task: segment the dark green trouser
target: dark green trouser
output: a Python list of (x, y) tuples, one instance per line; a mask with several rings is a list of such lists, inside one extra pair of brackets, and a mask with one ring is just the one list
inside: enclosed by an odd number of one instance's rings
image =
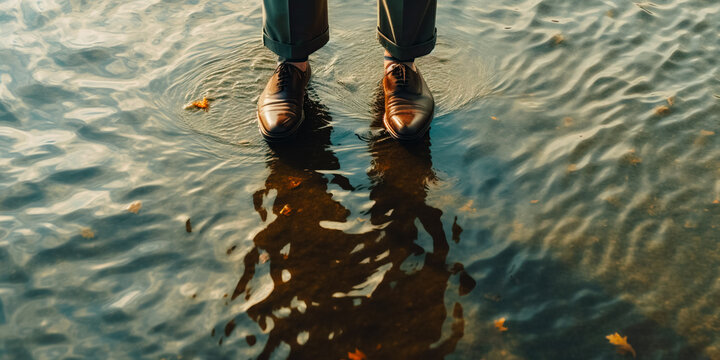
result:
[[(327, 0), (263, 0), (264, 19), (263, 44), (281, 57), (295, 59), (304, 58), (326, 44), (329, 39)], [(404, 60), (422, 56), (431, 52), (434, 47), (436, 39), (435, 19), (436, 7), (436, 0), (378, 0), (378, 40), (393, 57)]]

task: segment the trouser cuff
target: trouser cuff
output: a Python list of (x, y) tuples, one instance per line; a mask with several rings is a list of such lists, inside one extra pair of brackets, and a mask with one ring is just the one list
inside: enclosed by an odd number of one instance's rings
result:
[(435, 29), (433, 33), (433, 37), (425, 42), (409, 46), (399, 46), (382, 33), (378, 27), (377, 32), (378, 40), (383, 47), (395, 58), (400, 59), (411, 59), (429, 54), (434, 48), (437, 37), (437, 30)]
[(263, 30), (263, 45), (279, 56), (284, 58), (297, 59), (305, 58), (325, 45), (329, 40), (329, 28), (324, 33), (309, 41), (297, 44), (288, 44), (273, 40)]

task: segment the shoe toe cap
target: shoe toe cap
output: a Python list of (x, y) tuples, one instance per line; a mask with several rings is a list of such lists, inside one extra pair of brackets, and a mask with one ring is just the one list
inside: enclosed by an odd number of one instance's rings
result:
[(401, 137), (417, 137), (423, 135), (429, 121), (429, 117), (427, 114), (417, 113), (410, 113), (406, 114), (398, 114), (390, 116), (389, 124), (397, 135)]
[(259, 112), (258, 116), (259, 116), (261, 125), (265, 133), (274, 136), (281, 136), (290, 132), (294, 129), (295, 125), (299, 120), (299, 117), (291, 112)]

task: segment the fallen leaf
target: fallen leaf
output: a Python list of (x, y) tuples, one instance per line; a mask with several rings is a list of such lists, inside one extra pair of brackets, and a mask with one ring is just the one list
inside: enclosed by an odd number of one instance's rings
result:
[(491, 116), (491, 119), (494, 120), (498, 120), (498, 118), (494, 116)]
[(202, 97), (204, 98), (200, 101), (196, 101), (192, 102), (190, 106), (188, 107), (193, 108), (202, 109), (206, 111), (208, 111), (209, 107), (209, 102), (207, 98), (206, 97)]
[(675, 98), (676, 97), (672, 96), (666, 99), (669, 106), (673, 106), (675, 102)]
[(259, 257), (260, 264), (263, 264), (267, 262), (270, 258), (269, 254), (267, 253), (261, 253)]
[(494, 321), (494, 326), (501, 332), (507, 331), (508, 329), (508, 328), (504, 326), (506, 320), (504, 317)]
[(566, 117), (564, 118), (563, 119), (563, 124), (565, 127), (569, 127), (573, 125), (574, 121), (574, 119), (570, 117)]
[(720, 199), (715, 199), (713, 202), (713, 204), (720, 204)]
[(613, 205), (617, 207), (622, 207), (623, 204), (622, 203), (618, 197), (613, 196), (609, 196), (604, 200)]
[(289, 179), (290, 189), (294, 189), (301, 185), (302, 181), (302, 179), (297, 177), (290, 177), (289, 176), (288, 181)]
[(564, 36), (561, 34), (557, 34), (552, 37), (554, 38), (552, 38), (555, 44), (558, 45), (564, 42), (565, 40)]
[(629, 352), (636, 358), (636, 352), (632, 347), (627, 341), (627, 336), (621, 337), (617, 332), (614, 334), (606, 336), (610, 343), (616, 346), (617, 351), (622, 354)]
[(361, 351), (360, 351), (357, 347), (354, 352), (348, 352), (348, 356), (349, 360), (362, 360), (367, 359), (366, 355)]
[(635, 154), (635, 149), (631, 149), (630, 151), (623, 156), (623, 160), (628, 163), (632, 165), (637, 165), (637, 164), (642, 162), (641, 158)]
[(191, 233), (192, 232), (192, 228), (190, 219), (188, 218), (185, 224), (186, 231), (187, 233)]
[(615, 15), (613, 10), (609, 10), (606, 12), (606, 16), (612, 18), (614, 18)]
[(281, 209), (279, 213), (282, 215), (289, 215), (292, 210), (292, 209), (288, 204), (284, 205), (282, 209)]
[(475, 212), (478, 210), (473, 207), (473, 205), (474, 201), (471, 199), (461, 207), (460, 206), (459, 211), (464, 212)]
[(655, 114), (658, 115), (665, 115), (669, 113), (670, 112), (670, 108), (668, 106), (662, 105), (655, 108)]
[(539, 202), (539, 200), (531, 200), (530, 203), (535, 204)]
[(702, 129), (700, 133), (702, 137), (703, 136), (710, 136), (715, 134), (715, 132), (713, 131), (703, 130)]
[(140, 201), (136, 201), (129, 205), (128, 210), (129, 211), (135, 214), (137, 214), (140, 210), (142, 208), (142, 204)]
[(577, 165), (575, 164), (570, 164), (569, 166), (568, 164), (567, 170), (568, 172), (572, 172), (577, 171)]
[(81, 230), (81, 235), (82, 237), (87, 239), (94, 238), (94, 233), (91, 229), (87, 228), (85, 228)]

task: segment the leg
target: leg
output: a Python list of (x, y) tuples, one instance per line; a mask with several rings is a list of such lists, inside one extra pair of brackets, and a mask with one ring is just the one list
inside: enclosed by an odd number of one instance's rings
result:
[(309, 55), (326, 44), (329, 38), (327, 8), (327, 0), (263, 0), (264, 21), (263, 30), (263, 44), (279, 56), (279, 64), (258, 101), (257, 115), (261, 134), (268, 140), (282, 140), (296, 133), (304, 119), (303, 105), (306, 87), (311, 73), (307, 60)]
[(435, 18), (436, 10), (436, 0), (378, 0), (378, 40), (385, 49), (385, 75), (383, 79), (383, 88), (385, 95), (385, 105), (384, 124), (389, 133), (394, 137), (403, 140), (417, 140), (423, 137), (429, 128), (434, 113), (434, 99), (421, 74), (414, 64), (414, 58), (429, 54), (433, 50), (436, 40)]
[(401, 61), (406, 61), (429, 54), (433, 50), (436, 40), (435, 18), (436, 12), (436, 0), (378, 0), (378, 40), (391, 56)]
[(263, 44), (279, 56), (288, 59), (303, 59), (326, 44), (329, 39), (327, 0), (264, 0), (263, 7), (264, 14), (263, 35)]

